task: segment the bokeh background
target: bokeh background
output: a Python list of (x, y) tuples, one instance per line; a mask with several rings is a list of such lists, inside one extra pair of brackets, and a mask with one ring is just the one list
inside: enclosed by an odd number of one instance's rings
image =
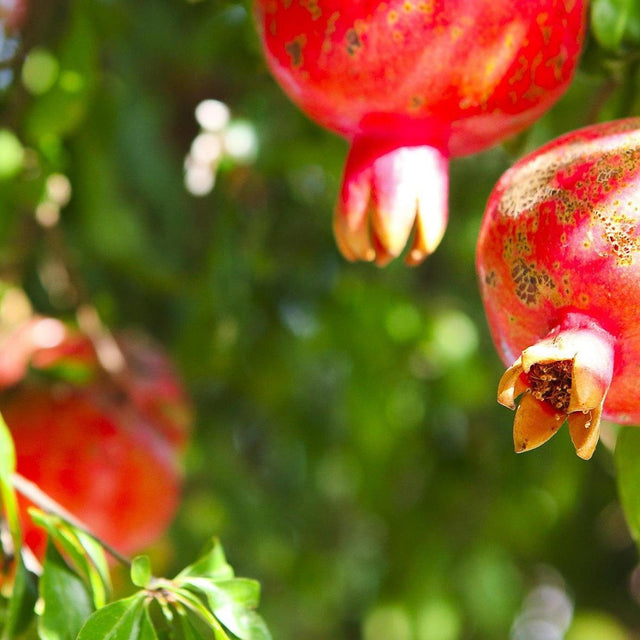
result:
[(425, 264), (411, 270), (398, 261), (384, 269), (346, 262), (338, 253), (331, 233), (331, 218), (347, 143), (313, 124), (286, 99), (265, 69), (247, 0), (30, 0), (21, 34), (6, 30), (0, 45), (0, 278), (23, 287), (38, 312), (72, 318), (80, 297), (91, 301), (110, 328), (140, 327), (160, 340), (174, 357), (197, 408), (192, 443), (185, 461), (185, 488), (181, 507), (170, 532), (152, 551), (154, 562), (168, 575), (190, 562), (211, 535), (219, 536), (237, 573), (259, 579), (263, 588), (261, 611), (276, 640), (630, 640), (640, 637), (640, 574), (635, 570), (637, 555), (618, 502), (612, 452), (617, 428), (608, 424), (594, 458), (588, 464), (575, 457), (566, 429), (541, 449), (518, 457), (512, 452), (512, 413), (495, 403), (495, 389), (503, 368), (491, 344), (476, 285), (474, 247), (484, 205), (494, 182), (518, 156), (563, 132), (591, 122), (637, 113), (640, 17), (632, 2), (593, 2), (594, 22), (579, 73), (566, 97), (529, 131), (490, 152), (451, 162), (451, 223), (441, 247)]

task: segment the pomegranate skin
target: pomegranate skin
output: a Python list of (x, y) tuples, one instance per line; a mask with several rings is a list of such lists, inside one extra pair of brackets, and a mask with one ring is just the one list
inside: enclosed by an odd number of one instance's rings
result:
[(570, 82), (580, 50), (584, 31), (585, 3), (581, 0), (540, 0), (535, 2), (506, 0), (433, 0), (425, 1), (389, 0), (385, 3), (368, 0), (257, 0), (256, 16), (269, 67), (285, 91), (307, 114), (322, 125), (350, 138), (364, 133), (432, 145), (453, 156), (475, 152), (530, 124), (556, 101)]
[(504, 364), (511, 365), (521, 353), (561, 327), (604, 330), (613, 340), (613, 372), (602, 410), (603, 417), (621, 424), (640, 424), (640, 402), (637, 395), (640, 370), (640, 117), (586, 127), (560, 137), (519, 161), (502, 176), (490, 196), (478, 239), (477, 264), (481, 293), (493, 339)]

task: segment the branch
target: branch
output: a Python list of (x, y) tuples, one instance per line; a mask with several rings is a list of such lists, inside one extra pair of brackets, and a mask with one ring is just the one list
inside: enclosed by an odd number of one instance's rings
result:
[(25, 497), (40, 509), (49, 514), (58, 516), (99, 543), (107, 552), (119, 562), (127, 567), (131, 567), (131, 560), (113, 547), (92, 533), (88, 526), (72, 514), (65, 508), (45, 493), (35, 484), (19, 474), (15, 473), (11, 477), (12, 484), (16, 491)]

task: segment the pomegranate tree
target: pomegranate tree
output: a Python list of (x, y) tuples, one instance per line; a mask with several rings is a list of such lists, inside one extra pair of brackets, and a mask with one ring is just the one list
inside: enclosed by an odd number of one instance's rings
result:
[[(134, 552), (149, 544), (164, 531), (177, 507), (181, 481), (180, 454), (184, 448), (189, 424), (189, 406), (183, 389), (165, 354), (147, 339), (131, 333), (116, 339), (124, 363), (119, 371), (105, 372), (93, 342), (84, 334), (70, 330), (63, 323), (51, 318), (33, 317), (0, 338), (0, 381), (5, 388), (0, 397), (0, 410), (14, 438), (18, 471), (85, 523), (94, 534), (124, 553)], [(27, 514), (28, 501), (22, 499), (21, 508), (26, 544), (40, 556), (44, 548), (45, 533), (33, 524)]]
[(477, 152), (529, 125), (554, 103), (568, 86), (575, 67), (584, 30), (585, 0), (427, 0), (389, 0), (382, 2), (367, 0), (256, 0), (256, 15), (268, 64), (285, 91), (312, 119), (348, 138), (351, 144), (333, 224), (339, 247), (346, 258), (368, 260), (383, 264), (400, 254), (414, 229), (412, 244), (406, 259), (409, 264), (417, 264), (436, 248), (447, 224), (448, 158)]
[(545, 443), (568, 418), (569, 431), (579, 457), (590, 459), (599, 438), (601, 417), (622, 424), (640, 424), (640, 400), (637, 393), (640, 375), (640, 119), (633, 118), (588, 127), (562, 136), (516, 163), (499, 181), (489, 199), (478, 242), (477, 263), (481, 292), (494, 341), (507, 369), (499, 384), (498, 401), (511, 409), (520, 396), (514, 423), (515, 451), (526, 451)]

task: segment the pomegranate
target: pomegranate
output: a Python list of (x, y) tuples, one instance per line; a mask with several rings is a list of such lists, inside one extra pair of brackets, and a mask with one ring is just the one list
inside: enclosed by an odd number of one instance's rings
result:
[[(190, 416), (189, 404), (183, 389), (166, 355), (147, 338), (129, 332), (117, 337), (124, 363), (121, 371), (108, 373), (103, 370), (92, 342), (86, 335), (72, 330), (57, 319), (33, 316), (23, 323), (0, 334), (0, 383), (5, 389), (0, 396), (0, 410), (12, 433), (16, 448), (18, 472), (30, 480), (86, 524), (97, 536), (124, 553), (134, 552), (149, 544), (165, 529), (177, 506), (181, 481), (180, 454), (186, 445)], [(31, 521), (26, 511), (29, 502), (22, 500), (21, 507), (26, 543), (39, 555), (43, 553), (45, 536)]]
[(545, 443), (568, 418), (569, 431), (579, 457), (590, 459), (599, 438), (601, 416), (619, 424), (640, 424), (640, 401), (636, 392), (640, 379), (640, 154), (640, 117), (591, 126), (562, 136), (519, 161), (501, 177), (489, 199), (478, 242), (477, 263), (481, 291), (490, 329), (501, 358), (509, 367), (499, 383), (498, 402), (515, 409), (515, 399), (520, 396), (514, 423), (515, 451), (526, 451)]
[[(86, 524), (91, 532), (123, 553), (133, 553), (151, 543), (165, 530), (178, 504), (180, 483), (180, 471), (175, 453), (170, 444), (158, 434), (153, 425), (120, 398), (101, 388), (75, 389), (66, 386), (47, 388), (29, 386), (9, 393), (0, 403), (0, 409), (12, 433), (16, 448), (18, 473), (30, 480)], [(27, 514), (28, 501), (21, 498), (20, 503), (25, 542), (39, 557), (43, 555), (46, 537), (44, 531), (33, 524)]]
[(585, 0), (427, 0), (389, 0), (382, 2), (367, 0), (257, 0), (255, 13), (268, 64), (287, 94), (314, 120), (348, 138), (351, 145), (334, 219), (334, 229), (339, 247), (347, 259), (375, 260), (380, 266), (401, 253), (415, 228), (407, 263), (419, 264), (439, 244), (447, 222), (448, 158), (479, 151), (529, 125), (553, 104), (568, 86), (576, 64), (584, 31)]

